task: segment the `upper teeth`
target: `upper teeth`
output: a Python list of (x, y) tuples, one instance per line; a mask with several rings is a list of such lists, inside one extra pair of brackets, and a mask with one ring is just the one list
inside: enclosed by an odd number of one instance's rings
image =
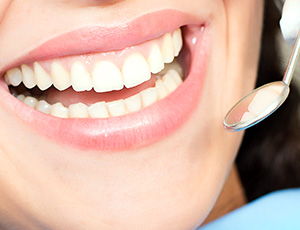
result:
[(22, 81), (26, 87), (30, 89), (36, 86), (41, 90), (45, 90), (52, 86), (52, 85), (59, 90), (65, 90), (71, 86), (76, 91), (89, 91), (93, 89), (97, 92), (108, 92), (114, 90), (119, 90), (124, 87), (129, 88), (134, 87), (150, 79), (151, 73), (155, 74), (164, 69), (164, 63), (171, 63), (178, 54), (182, 48), (182, 43), (181, 29), (176, 29), (173, 34), (169, 33), (164, 35), (160, 48), (158, 43), (154, 43), (149, 52), (148, 57), (145, 58), (141, 53), (134, 53), (125, 58), (123, 63), (120, 68), (114, 62), (107, 60), (96, 62), (91, 73), (89, 73), (84, 64), (78, 61), (72, 64), (71, 70), (69, 71), (58, 62), (60, 61), (53, 61), (51, 64), (51, 71), (47, 72), (40, 63), (36, 62), (34, 63), (32, 68), (27, 65), (21, 65), (21, 67), (12, 69), (6, 72), (5, 77), (6, 82), (10, 85), (18, 86)]

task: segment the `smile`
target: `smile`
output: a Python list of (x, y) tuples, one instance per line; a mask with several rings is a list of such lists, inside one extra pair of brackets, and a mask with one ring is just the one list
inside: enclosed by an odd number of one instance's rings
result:
[[(127, 149), (147, 145), (162, 138), (178, 128), (188, 119), (195, 108), (200, 98), (204, 77), (207, 51), (206, 36), (207, 29), (202, 21), (195, 25), (189, 25), (190, 18), (178, 12), (163, 11), (150, 14), (146, 18), (138, 18), (127, 26), (146, 20), (149, 24), (163, 15), (179, 15), (186, 20), (174, 20), (173, 26), (161, 26), (159, 31), (146, 35), (140, 34), (141, 40), (133, 44), (128, 44), (133, 40), (132, 31), (122, 31), (124, 39), (123, 45), (118, 43), (112, 50), (103, 50), (103, 44), (99, 47), (90, 48), (91, 43), (86, 48), (86, 52), (82, 53), (80, 49), (76, 50), (74, 46), (55, 58), (54, 48), (70, 35), (60, 37), (49, 42), (34, 50), (3, 73), (0, 84), (6, 99), (4, 103), (19, 119), (23, 119), (27, 125), (32, 127), (48, 137), (61, 143), (85, 150), (89, 149), (110, 151)], [(77, 35), (86, 31), (75, 31)]]

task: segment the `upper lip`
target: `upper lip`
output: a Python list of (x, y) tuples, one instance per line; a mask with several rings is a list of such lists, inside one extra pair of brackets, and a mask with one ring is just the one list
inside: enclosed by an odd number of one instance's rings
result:
[(171, 32), (180, 27), (191, 23), (202, 24), (198, 22), (194, 16), (174, 10), (165, 9), (146, 14), (131, 21), (111, 27), (90, 26), (66, 32), (49, 39), (16, 59), (11, 61), (3, 66), (0, 65), (0, 76), (6, 71), (17, 66), (35, 61), (45, 60), (55, 58), (66, 56), (109, 51), (120, 50), (158, 37), (166, 33)]

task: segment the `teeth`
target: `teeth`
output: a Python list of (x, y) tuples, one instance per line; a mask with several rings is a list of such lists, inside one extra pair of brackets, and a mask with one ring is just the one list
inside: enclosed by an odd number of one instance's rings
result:
[(137, 53), (129, 56), (125, 61), (123, 65), (122, 71), (124, 82), (124, 84), (126, 88), (130, 88), (138, 85), (150, 79), (151, 75), (149, 67), (147, 62), (144, 57), (141, 54)]
[(42, 101), (38, 101), (36, 105), (36, 110), (37, 110), (46, 114), (50, 114), (51, 107), (52, 106), (45, 101), (46, 100), (40, 100)]
[(22, 81), (22, 74), (19, 68), (15, 68), (13, 69), (12, 69), (8, 71), (7, 71), (6, 75), (5, 79), (6, 77), (6, 81), (9, 85), (10, 84), (14, 86), (18, 86)]
[(92, 82), (90, 75), (85, 68), (81, 63), (77, 61), (77, 62), (74, 63), (71, 70), (71, 80), (73, 89), (78, 92), (83, 91), (90, 91), (92, 88), (93, 87)]
[(70, 87), (71, 85), (71, 78), (69, 73), (61, 64), (57, 62), (53, 62), (51, 68), (51, 74), (53, 82), (53, 85), (58, 89), (62, 91)]
[(126, 114), (126, 110), (124, 100), (122, 99), (120, 100), (107, 103), (107, 106), (110, 116), (113, 117), (124, 115)]
[(141, 99), (140, 94), (136, 94), (136, 95), (130, 97), (126, 99), (125, 100), (126, 107), (129, 113), (135, 112), (140, 110), (142, 107), (142, 103)]
[(36, 83), (38, 87), (42, 90), (46, 90), (47, 89), (52, 85), (52, 81), (51, 77), (43, 68), (39, 63), (35, 62), (34, 65), (34, 72), (36, 80)]
[(169, 73), (167, 73), (167, 74), (163, 76), (163, 81), (169, 93), (171, 93), (179, 86), (175, 83), (177, 82), (173, 79), (173, 76)]
[(61, 104), (63, 103), (58, 102), (60, 103), (57, 103), (51, 106), (50, 114), (53, 116), (61, 118), (67, 118), (69, 117), (69, 113), (68, 108), (65, 107)]
[(178, 29), (174, 31), (172, 39), (173, 40), (174, 50), (174, 55), (176, 58), (179, 54), (182, 48), (183, 44), (181, 29)]
[(158, 98), (161, 99), (162, 99), (169, 95), (169, 93), (164, 83), (161, 79), (158, 79), (155, 84), (156, 89), (157, 87), (158, 94)]
[(171, 63), (174, 59), (174, 47), (172, 38), (170, 33), (164, 35), (163, 42), (161, 49), (161, 50), (163, 57), (165, 63)]
[(123, 87), (123, 81), (120, 69), (113, 63), (108, 61), (101, 61), (103, 62), (98, 62), (95, 66), (92, 77), (93, 81), (94, 89), (97, 92), (105, 92), (115, 90), (121, 90)]
[(164, 66), (164, 62), (162, 54), (158, 45), (156, 43), (152, 48), (149, 55), (148, 60), (147, 60), (150, 67), (150, 71), (154, 74), (155, 74), (163, 70)]
[(21, 94), (17, 96), (17, 99), (23, 102), (25, 98), (26, 97), (22, 94)]
[(88, 110), (86, 105), (82, 103), (76, 103), (78, 104), (73, 104), (69, 106), (69, 117), (72, 118), (87, 118), (89, 117)]
[(36, 98), (29, 96), (27, 98), (26, 96), (24, 100), (23, 101), (24, 103), (32, 108), (36, 108), (35, 107), (38, 101)]
[(22, 72), (23, 78), (23, 82), (26, 87), (30, 89), (36, 86), (35, 76), (33, 71), (29, 66), (25, 65), (21, 65)]
[(96, 103), (90, 106), (88, 109), (89, 114), (91, 118), (108, 118), (109, 116), (109, 115), (105, 102), (100, 102)]
[(143, 107), (144, 108), (149, 106), (156, 102), (158, 99), (158, 92), (156, 88), (154, 87), (150, 88), (149, 88), (145, 90), (140, 93), (141, 95)]

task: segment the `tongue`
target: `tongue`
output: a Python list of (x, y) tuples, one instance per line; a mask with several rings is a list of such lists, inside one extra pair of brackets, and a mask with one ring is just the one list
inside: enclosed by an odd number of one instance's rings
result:
[(41, 98), (45, 99), (48, 103), (53, 104), (60, 102), (65, 106), (69, 107), (68, 106), (76, 103), (81, 102), (87, 105), (90, 105), (95, 103), (104, 101), (107, 102), (123, 99), (125, 99), (138, 93), (142, 91), (147, 88), (154, 86), (157, 79), (158, 78), (153, 76), (150, 80), (140, 85), (130, 89), (124, 88), (122, 90), (103, 93), (98, 93), (94, 91), (84, 92), (77, 92), (70, 88), (63, 91), (59, 91), (53, 87), (49, 89), (43, 94)]

